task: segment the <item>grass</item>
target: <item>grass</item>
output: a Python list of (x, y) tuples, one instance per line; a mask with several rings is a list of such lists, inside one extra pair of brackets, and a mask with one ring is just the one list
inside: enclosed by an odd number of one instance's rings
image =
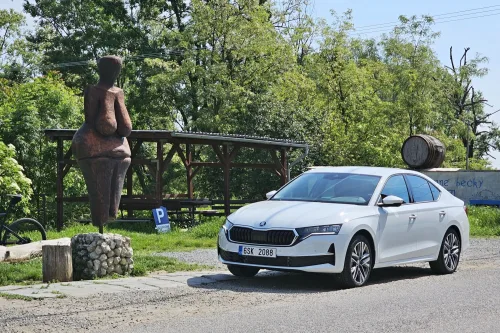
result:
[(42, 281), (42, 263), (41, 258), (37, 258), (29, 261), (17, 263), (0, 263), (0, 286), (23, 283), (34, 283)]
[(7, 299), (11, 299), (27, 301), (31, 301), (37, 299), (32, 297), (27, 296), (4, 293), (1, 293), (0, 291), (0, 297)]
[(500, 209), (492, 207), (485, 207), (469, 206), (468, 211), (469, 211), (470, 233), (471, 236), (480, 237), (491, 237), (500, 236)]
[[(153, 255), (158, 252), (189, 250), (200, 248), (214, 248), (216, 244), (216, 237), (223, 222), (222, 218), (213, 218), (204, 223), (185, 231), (175, 229), (170, 233), (158, 234), (152, 224), (140, 223), (115, 223), (105, 226), (105, 233), (115, 233), (130, 237), (134, 251), (134, 271), (132, 275), (139, 276), (155, 271), (164, 271), (169, 272), (195, 270), (207, 268), (202, 266), (183, 263), (171, 258)], [(27, 262), (13, 263), (0, 263), (0, 286), (12, 284), (29, 284), (42, 282), (42, 264), (41, 259), (37, 258)], [(500, 209), (489, 207), (469, 207), (470, 235), (474, 237), (489, 237), (500, 236)], [(53, 230), (48, 230), (48, 238), (53, 239), (72, 236), (81, 233), (97, 232), (97, 228), (90, 225), (72, 224), (60, 232)]]
[[(171, 233), (158, 234), (153, 225), (149, 223), (113, 223), (106, 226), (103, 232), (120, 234), (131, 238), (131, 244), (134, 251), (134, 270), (132, 275), (141, 276), (154, 271), (163, 271), (168, 272), (198, 270), (208, 268), (203, 266), (184, 263), (171, 258), (153, 255), (155, 253), (169, 251), (185, 251), (200, 248), (215, 248), (217, 234), (224, 221), (224, 218), (210, 218), (204, 223), (185, 231), (174, 228)], [(42, 279), (42, 260), (38, 258), (26, 262), (14, 263), (0, 263), (0, 286), (15, 284), (25, 284), (40, 283)], [(48, 239), (54, 239), (66, 237), (70, 238), (77, 234), (83, 233), (98, 232), (97, 228), (91, 225), (77, 224), (71, 224), (60, 232), (53, 230), (48, 230), (47, 235)]]

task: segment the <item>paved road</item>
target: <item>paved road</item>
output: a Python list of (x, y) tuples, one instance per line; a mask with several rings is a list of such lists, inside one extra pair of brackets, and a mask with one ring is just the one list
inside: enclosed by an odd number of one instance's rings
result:
[(370, 285), (360, 288), (340, 291), (328, 276), (264, 272), (253, 279), (242, 279), (156, 291), (146, 291), (103, 295), (99, 298), (56, 299), (28, 302), (8, 300), (0, 301), (0, 331), (14, 332), (43, 331), (58, 332), (77, 331), (104, 332), (232, 332), (402, 332), (500, 332), (500, 240), (473, 240), (471, 250), (464, 255), (458, 271), (454, 275), (440, 276), (432, 275), (426, 264), (375, 270)]

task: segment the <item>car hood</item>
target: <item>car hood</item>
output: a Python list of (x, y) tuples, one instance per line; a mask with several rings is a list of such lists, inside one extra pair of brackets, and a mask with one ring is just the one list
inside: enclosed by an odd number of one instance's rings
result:
[(241, 208), (229, 216), (228, 220), (234, 224), (254, 227), (258, 227), (261, 222), (266, 221), (265, 228), (294, 228), (318, 225), (345, 223), (354, 219), (371, 215), (376, 211), (375, 207), (345, 204), (316, 202), (268, 200), (251, 204)]

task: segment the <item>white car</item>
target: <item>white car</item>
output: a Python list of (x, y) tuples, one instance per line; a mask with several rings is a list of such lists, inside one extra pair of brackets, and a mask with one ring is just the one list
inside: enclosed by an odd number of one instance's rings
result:
[(340, 282), (347, 287), (363, 286), (369, 280), (371, 269), (418, 262), (429, 262), (432, 271), (442, 274), (452, 273), (457, 269), (461, 252), (469, 246), (469, 223), (465, 204), (430, 178), (418, 172), (400, 169), (367, 167), (316, 167), (302, 174), (277, 191), (267, 193), (268, 200), (255, 203), (239, 209), (228, 217), (218, 236), (218, 258), (234, 275), (249, 277), (256, 275), (260, 269), (328, 273), (338, 274)]

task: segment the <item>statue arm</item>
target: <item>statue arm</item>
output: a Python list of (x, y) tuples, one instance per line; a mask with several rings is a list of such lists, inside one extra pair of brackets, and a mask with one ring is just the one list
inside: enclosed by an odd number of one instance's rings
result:
[(117, 95), (115, 102), (115, 110), (117, 125), (117, 132), (120, 136), (124, 137), (128, 137), (132, 130), (132, 126), (130, 118), (124, 102), (124, 94), (121, 90)]

